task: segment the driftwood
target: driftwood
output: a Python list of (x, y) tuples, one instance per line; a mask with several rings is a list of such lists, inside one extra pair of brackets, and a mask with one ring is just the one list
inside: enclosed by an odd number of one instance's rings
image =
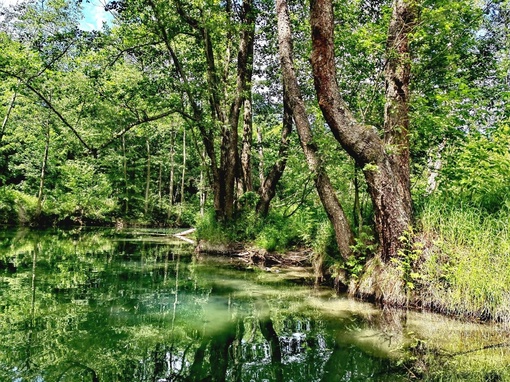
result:
[(311, 252), (308, 250), (293, 251), (282, 254), (280, 253), (271, 253), (267, 251), (258, 249), (247, 249), (238, 244), (226, 245), (221, 244), (215, 245), (201, 241), (196, 247), (195, 252), (202, 255), (221, 256), (235, 258), (242, 260), (247, 263), (261, 265), (269, 267), (277, 265), (282, 266), (311, 266)]
[(194, 240), (187, 237), (185, 236), (193, 233), (197, 230), (194, 228), (192, 228), (175, 234), (173, 236), (189, 243), (194, 244), (195, 244), (195, 242)]

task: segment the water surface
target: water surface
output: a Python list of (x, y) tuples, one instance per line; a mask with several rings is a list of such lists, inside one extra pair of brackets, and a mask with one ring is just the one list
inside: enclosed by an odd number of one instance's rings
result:
[(315, 286), (313, 276), (304, 269), (259, 268), (224, 258), (195, 256), (192, 246), (169, 235), (167, 231), (143, 230), (126, 230), (119, 232), (104, 229), (35, 231), (3, 229), (0, 238), (0, 381), (102, 381), (395, 381), (412, 379), (418, 369), (408, 370), (409, 347), (414, 349), (414, 357), (419, 356), (420, 346), (431, 349), (462, 374), (462, 367), (470, 365), (483, 371), (482, 379), (494, 370), (499, 377), (508, 360), (507, 332), (500, 327), (460, 322), (430, 314), (384, 310), (334, 294), (330, 289)]

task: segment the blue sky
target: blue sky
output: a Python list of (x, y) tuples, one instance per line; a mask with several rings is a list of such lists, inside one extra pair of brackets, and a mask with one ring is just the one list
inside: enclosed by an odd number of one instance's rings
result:
[[(107, 0), (89, 0), (87, 3), (87, 0), (83, 0), (82, 5), (84, 18), (80, 23), (80, 28), (84, 30), (97, 30), (101, 29), (104, 21), (111, 21), (113, 18), (111, 14), (104, 11), (104, 5)], [(0, 6), (13, 5), (22, 1), (27, 1), (25, 0), (0, 0)]]
[(84, 18), (80, 24), (80, 28), (84, 30), (97, 30), (101, 29), (104, 21), (110, 21), (113, 19), (110, 13), (104, 11), (105, 0), (89, 0), (89, 3), (85, 0), (82, 3)]

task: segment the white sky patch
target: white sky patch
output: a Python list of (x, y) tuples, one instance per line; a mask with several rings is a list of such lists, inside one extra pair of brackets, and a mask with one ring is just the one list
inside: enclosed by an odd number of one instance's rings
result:
[(25, 0), (0, 0), (0, 7), (10, 6), (15, 5)]
[(0, 0), (0, 7), (6, 7), (4, 6), (14, 5), (20, 2), (18, 1), (20, 0)]
[[(104, 2), (97, 0), (91, 0), (88, 2), (85, 0), (82, 3), (83, 14), (83, 18), (79, 25), (80, 29), (88, 31), (97, 30), (101, 30), (104, 22), (111, 22), (113, 19), (112, 15), (104, 10)], [(15, 0), (8, 0), (13, 1)]]

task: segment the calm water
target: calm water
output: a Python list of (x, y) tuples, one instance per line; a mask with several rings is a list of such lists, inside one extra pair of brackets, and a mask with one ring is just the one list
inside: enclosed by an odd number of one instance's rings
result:
[(142, 230), (116, 232), (107, 230), (48, 231), (4, 230), (0, 234), (0, 381), (102, 381), (307, 381), (405, 381), (412, 377), (401, 364), (413, 344), (426, 343), (451, 364), (460, 368), (472, 364), (489, 371), (504, 367), (509, 358), (507, 347), (500, 345), (508, 340), (508, 333), (498, 327), (460, 323), (433, 315), (379, 310), (369, 304), (356, 302), (336, 295), (329, 289), (313, 287), (313, 277), (302, 270), (260, 269), (226, 259), (194, 256), (192, 246), (154, 231)]

